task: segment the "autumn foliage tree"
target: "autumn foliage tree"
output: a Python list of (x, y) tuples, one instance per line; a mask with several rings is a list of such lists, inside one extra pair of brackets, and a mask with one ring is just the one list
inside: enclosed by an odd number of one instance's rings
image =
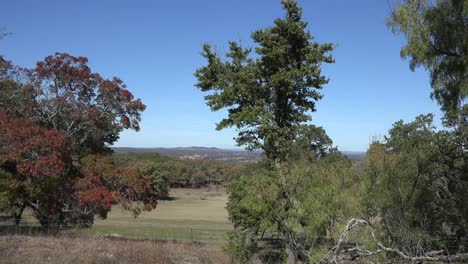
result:
[(139, 130), (140, 115), (146, 106), (129, 91), (119, 78), (106, 79), (90, 70), (85, 57), (76, 57), (63, 53), (57, 53), (37, 63), (35, 69), (21, 69), (4, 60), (1, 65), (0, 84), (0, 167), (2, 180), (9, 182), (0, 191), (0, 208), (8, 210), (18, 221), (25, 207), (31, 208), (42, 225), (64, 225), (82, 223), (89, 225), (96, 214), (104, 218), (112, 205), (119, 203), (137, 215), (143, 210), (155, 209), (156, 203), (156, 193), (152, 185), (138, 170), (114, 164), (107, 154), (111, 152), (109, 146), (117, 140), (120, 132), (126, 129)]
[(108, 145), (116, 141), (120, 132), (124, 129), (130, 129), (139, 130), (140, 113), (146, 108), (140, 99), (134, 99), (133, 95), (126, 89), (126, 85), (119, 78), (105, 79), (98, 74), (91, 71), (87, 64), (87, 59), (83, 57), (74, 57), (67, 54), (58, 53), (54, 55), (46, 57), (44, 61), (38, 62), (36, 68), (31, 71), (31, 75), (35, 88), (35, 95), (37, 105), (35, 109), (36, 117), (41, 124), (49, 128), (59, 130), (71, 139), (78, 152), (97, 153), (104, 151)]
[[(39, 127), (30, 120), (21, 118), (12, 118), (4, 108), (0, 112), (0, 159), (2, 161), (2, 168), (10, 177), (2, 179), (11, 183), (3, 192), (9, 192), (10, 200), (8, 204), (13, 209), (12, 213), (18, 221), (21, 216), (21, 214), (25, 207), (31, 207), (40, 220), (46, 215), (56, 213), (60, 193), (53, 191), (58, 188), (59, 179), (64, 176), (71, 162), (71, 147), (66, 138), (55, 130), (46, 130)], [(12, 197), (11, 193), (15, 193)]]

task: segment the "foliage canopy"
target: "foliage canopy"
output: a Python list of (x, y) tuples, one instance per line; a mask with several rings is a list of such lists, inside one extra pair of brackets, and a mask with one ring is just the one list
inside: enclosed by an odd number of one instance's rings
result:
[(397, 5), (388, 19), (388, 24), (395, 33), (404, 33), (408, 43), (401, 49), (401, 57), (410, 59), (410, 66), (412, 70), (419, 66), (425, 67), (429, 71), (433, 90), (432, 95), (441, 105), (449, 122), (453, 122), (460, 115), (459, 111), (466, 111), (466, 102), (468, 94), (468, 42), (466, 37), (468, 33), (468, 3), (464, 0), (440, 0), (436, 1), (422, 0), (404, 0), (401, 4)]

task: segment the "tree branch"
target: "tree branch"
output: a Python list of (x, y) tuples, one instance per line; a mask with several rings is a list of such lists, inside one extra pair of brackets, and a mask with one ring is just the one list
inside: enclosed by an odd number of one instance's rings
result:
[[(337, 263), (341, 253), (355, 253), (362, 257), (369, 257), (383, 252), (392, 253), (403, 259), (415, 262), (419, 262), (423, 261), (430, 262), (460, 262), (468, 260), (468, 253), (462, 253), (451, 255), (440, 255), (446, 251), (440, 250), (431, 251), (422, 256), (410, 256), (397, 249), (387, 247), (380, 243), (375, 236), (373, 227), (368, 221), (360, 219), (356, 219), (352, 218), (346, 225), (337, 243), (329, 255), (331, 255), (325, 263)], [(373, 241), (378, 248), (376, 251), (372, 251), (360, 248), (358, 245), (349, 249), (341, 249), (341, 245), (348, 236), (350, 231), (358, 226), (366, 226), (371, 234)]]

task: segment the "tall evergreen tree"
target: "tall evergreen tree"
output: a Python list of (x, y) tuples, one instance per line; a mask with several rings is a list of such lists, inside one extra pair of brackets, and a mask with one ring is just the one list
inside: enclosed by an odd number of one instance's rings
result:
[(236, 140), (239, 145), (245, 145), (250, 149), (262, 149), (268, 158), (283, 161), (287, 158), (288, 146), (301, 124), (312, 119), (308, 113), (315, 111), (315, 102), (323, 97), (319, 91), (324, 85), (328, 83), (328, 79), (321, 74), (321, 64), (334, 62), (329, 53), (333, 48), (331, 43), (321, 44), (312, 41), (313, 37), (306, 29), (308, 23), (301, 20), (302, 11), (297, 5), (295, 1), (282, 1), (286, 14), (284, 18), (275, 20), (273, 27), (257, 30), (251, 36), (254, 42), (259, 45), (255, 48), (256, 56), (251, 56), (252, 48), (243, 48), (239, 43), (231, 42), (229, 51), (226, 55), (227, 60), (223, 60), (220, 55), (215, 52), (209, 44), (204, 44), (202, 55), (208, 60), (208, 65), (202, 67), (196, 71), (195, 75), (198, 79), (196, 86), (205, 92), (210, 92), (205, 98), (208, 106), (215, 111), (227, 108), (229, 115), (216, 125), (218, 130), (229, 127), (235, 127), (240, 131)]
[(304, 244), (304, 231), (310, 211), (304, 206), (310, 197), (302, 187), (311, 185), (304, 184), (303, 178), (311, 178), (306, 172), (294, 173), (294, 166), (288, 163), (297, 156), (294, 152), (298, 149), (298, 144), (312, 146), (301, 141), (304, 135), (313, 134), (317, 128), (305, 124), (311, 120), (310, 113), (315, 111), (316, 102), (323, 97), (320, 91), (329, 80), (321, 74), (321, 64), (335, 62), (330, 54), (334, 46), (329, 43), (323, 44), (313, 41), (313, 37), (306, 29), (308, 23), (301, 20), (302, 11), (295, 1), (283, 0), (282, 5), (286, 12), (285, 17), (276, 19), (273, 26), (255, 31), (251, 36), (256, 45), (254, 56), (251, 48), (245, 48), (235, 42), (229, 42), (230, 49), (223, 59), (208, 43), (203, 46), (202, 56), (206, 58), (208, 64), (195, 72), (198, 82), (196, 86), (204, 92), (209, 93), (205, 97), (207, 105), (214, 111), (227, 109), (229, 115), (217, 124), (217, 130), (235, 126), (238, 131), (237, 143), (251, 150), (260, 149), (264, 151), (264, 159), (260, 169), (255, 171), (255, 178), (244, 175), (233, 180), (230, 186), (230, 199), (228, 210), (236, 231), (231, 239), (232, 247), (241, 260), (246, 261), (260, 251), (258, 241), (267, 238), (270, 245), (277, 248), (269, 252), (277, 259), (286, 259), (291, 262), (307, 260), (307, 248)]

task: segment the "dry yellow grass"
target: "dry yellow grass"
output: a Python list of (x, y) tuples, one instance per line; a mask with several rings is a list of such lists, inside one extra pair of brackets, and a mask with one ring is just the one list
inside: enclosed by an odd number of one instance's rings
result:
[(209, 224), (209, 228), (214, 228), (218, 227), (224, 229), (231, 229), (231, 225), (228, 219), (228, 214), (225, 208), (228, 200), (225, 188), (221, 186), (212, 186), (198, 189), (178, 188), (171, 189), (170, 196), (175, 200), (165, 200), (159, 201), (157, 209), (150, 212), (143, 212), (136, 220), (129, 211), (125, 211), (116, 205), (109, 214), (106, 220), (96, 220), (97, 225), (109, 223), (126, 223), (130, 222), (134, 225), (151, 222), (154, 224), (162, 223), (165, 227), (168, 223), (173, 223), (175, 227), (187, 226), (190, 227), (207, 227), (203, 223)]
[[(224, 242), (225, 236), (228, 231), (232, 230), (232, 226), (228, 219), (228, 215), (225, 207), (228, 200), (225, 188), (221, 186), (210, 186), (198, 189), (176, 188), (172, 189), (170, 195), (173, 200), (161, 200), (155, 210), (148, 212), (143, 212), (139, 217), (134, 218), (131, 212), (124, 210), (118, 206), (114, 206), (106, 219), (96, 219), (92, 228), (79, 230), (68, 230), (68, 231), (76, 232), (87, 235), (92, 235), (122, 237), (151, 240), (165, 240), (198, 241), (207, 244), (213, 248), (220, 250)], [(21, 230), (29, 227), (38, 225), (30, 210), (26, 210), (23, 217)], [(3, 224), (10, 225), (14, 223), (11, 222)]]
[(0, 263), (22, 264), (49, 263), (65, 264), (80, 263), (94, 263), (98, 264), (113, 263), (139, 263), (144, 264), (148, 263), (157, 264), (216, 264), (231, 263), (230, 257), (218, 251), (207, 250), (197, 245), (182, 243), (122, 240), (112, 240), (108, 238), (96, 237), (61, 237), (29, 236), (9, 235), (7, 236), (0, 236)]
[(197, 189), (176, 188), (171, 190), (170, 195), (174, 200), (160, 200), (157, 209), (150, 212), (144, 212), (135, 219), (129, 211), (124, 210), (118, 206), (113, 207), (106, 220), (97, 219), (91, 229), (83, 230), (85, 234), (109, 235), (127, 237), (139, 239), (166, 240), (189, 240), (202, 242), (218, 249), (224, 244), (225, 237), (227, 232), (233, 228), (228, 219), (228, 214), (225, 207), (228, 200), (225, 188), (221, 186), (211, 186), (203, 188)]
[[(150, 212), (145, 212), (136, 219), (127, 211), (123, 210), (117, 206), (113, 208), (106, 220), (97, 219), (92, 229), (74, 230), (63, 231), (61, 236), (50, 237), (37, 235), (0, 235), (0, 263), (139, 263), (177, 263), (192, 264), (201, 263), (214, 264), (231, 263), (231, 258), (221, 251), (221, 247), (224, 243), (224, 236), (227, 231), (232, 229), (226, 210), (227, 195), (225, 189), (219, 185), (198, 189), (171, 189), (171, 196), (174, 200), (160, 201), (157, 209)], [(34, 226), (35, 220), (27, 212), (25, 219), (25, 224), (31, 222)], [(124, 240), (129, 237), (138, 240)], [(173, 240), (182, 241), (179, 243), (173, 242)], [(195, 244), (189, 243), (196, 240)]]

